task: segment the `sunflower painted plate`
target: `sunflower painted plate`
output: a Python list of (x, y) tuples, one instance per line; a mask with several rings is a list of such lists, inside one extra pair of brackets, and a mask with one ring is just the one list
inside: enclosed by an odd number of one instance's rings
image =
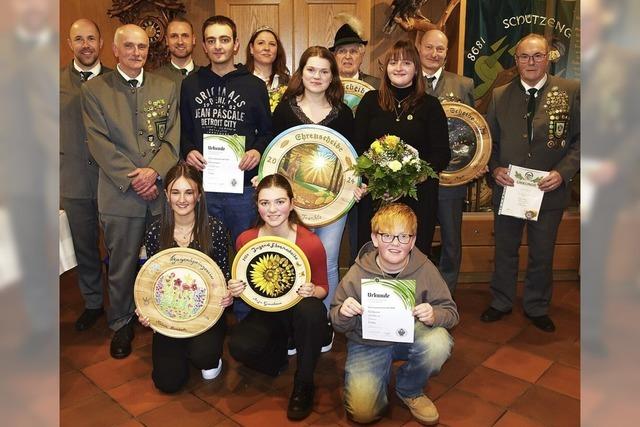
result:
[(337, 131), (321, 125), (306, 124), (293, 127), (282, 132), (275, 137), (263, 153), (259, 168), (259, 178), (276, 173), (284, 175), (291, 184), (295, 195), (294, 207), (304, 224), (309, 227), (317, 227), (327, 225), (337, 220), (347, 213), (355, 201), (353, 192), (360, 183), (360, 177), (350, 169), (356, 162), (356, 152), (348, 140)]
[(226, 281), (223, 273), (214, 261), (202, 252), (188, 248), (170, 248), (157, 253), (142, 266), (136, 278), (134, 289), (134, 297), (136, 306), (143, 315), (149, 318), (151, 328), (164, 335), (176, 338), (187, 338), (203, 333), (216, 323), (224, 311), (219, 302), (226, 294)]
[(249, 305), (259, 310), (273, 312), (285, 310), (295, 305), (302, 299), (297, 292), (301, 285), (311, 281), (310, 267), (307, 258), (301, 249), (289, 240), (272, 236), (265, 236), (249, 241), (238, 252), (233, 263), (232, 274), (235, 279), (241, 280), (248, 283), (240, 297)]

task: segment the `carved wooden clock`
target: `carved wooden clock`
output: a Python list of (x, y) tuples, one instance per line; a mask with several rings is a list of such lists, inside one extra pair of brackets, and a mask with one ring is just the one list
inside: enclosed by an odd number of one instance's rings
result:
[(135, 24), (144, 29), (149, 38), (150, 47), (145, 69), (152, 70), (163, 64), (168, 59), (168, 53), (164, 41), (167, 25), (176, 15), (185, 13), (186, 9), (183, 3), (177, 0), (113, 0), (112, 7), (107, 11), (108, 17), (116, 17), (124, 24)]
[(161, 18), (154, 16), (144, 16), (138, 25), (144, 29), (147, 34), (152, 45), (156, 44), (162, 41), (165, 35), (165, 31), (167, 24)]

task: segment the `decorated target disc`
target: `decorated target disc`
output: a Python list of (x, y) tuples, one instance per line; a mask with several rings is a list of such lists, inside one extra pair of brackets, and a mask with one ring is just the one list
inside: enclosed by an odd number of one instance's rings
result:
[(213, 260), (203, 253), (194, 249), (178, 247), (164, 250), (151, 257), (141, 268), (136, 278), (134, 289), (134, 297), (136, 306), (142, 315), (149, 318), (151, 328), (164, 335), (177, 338), (184, 338), (198, 335), (206, 331), (217, 322), (224, 310), (219, 303), (227, 292), (224, 274)]
[(244, 281), (247, 285), (241, 295), (242, 299), (251, 306), (259, 310), (272, 312), (285, 310), (297, 304), (302, 298), (297, 292), (303, 284), (311, 281), (310, 267), (307, 258), (300, 248), (289, 240), (273, 236), (265, 236), (250, 241), (239, 250), (233, 262), (232, 274), (235, 279)]
[(374, 90), (374, 87), (367, 83), (361, 80), (348, 78), (340, 78), (344, 88), (344, 93), (343, 102), (349, 106), (355, 115), (357, 108), (365, 93), (371, 90)]
[(451, 159), (447, 168), (440, 173), (440, 185), (447, 186), (455, 186), (465, 184), (471, 181), (488, 163), (491, 153), (492, 140), (487, 122), (479, 112), (470, 106), (459, 102), (443, 101), (442, 106), (447, 117), (449, 136), (449, 143), (451, 151)]
[(355, 201), (354, 190), (359, 186), (361, 179), (350, 168), (356, 163), (356, 152), (347, 139), (339, 133), (325, 126), (308, 124), (296, 126), (286, 130), (276, 136), (263, 153), (259, 169), (259, 178), (275, 173), (279, 173), (287, 177), (293, 188), (295, 209), (306, 226), (315, 227), (326, 225), (337, 220), (347, 213)]

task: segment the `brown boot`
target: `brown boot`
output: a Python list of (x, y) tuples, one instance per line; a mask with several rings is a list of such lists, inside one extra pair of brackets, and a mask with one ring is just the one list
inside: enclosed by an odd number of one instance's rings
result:
[(435, 405), (426, 395), (422, 394), (412, 398), (405, 398), (399, 395), (398, 396), (402, 403), (407, 406), (412, 414), (421, 424), (428, 425), (434, 425), (438, 423), (439, 418), (439, 414)]

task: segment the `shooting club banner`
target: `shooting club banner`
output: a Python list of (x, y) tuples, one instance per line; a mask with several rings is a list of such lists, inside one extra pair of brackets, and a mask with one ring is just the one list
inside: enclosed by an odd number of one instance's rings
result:
[(579, 10), (580, 0), (557, 0), (554, 9), (548, 10), (546, 0), (475, 0), (467, 2), (464, 59), (464, 75), (473, 78), (475, 83), (474, 95), (476, 100), (476, 108), (481, 112), (485, 112), (492, 89), (507, 83), (518, 74), (514, 63), (515, 44), (524, 36), (530, 33), (539, 33), (551, 41), (552, 58), (551, 74), (566, 78), (580, 78), (579, 33)]

